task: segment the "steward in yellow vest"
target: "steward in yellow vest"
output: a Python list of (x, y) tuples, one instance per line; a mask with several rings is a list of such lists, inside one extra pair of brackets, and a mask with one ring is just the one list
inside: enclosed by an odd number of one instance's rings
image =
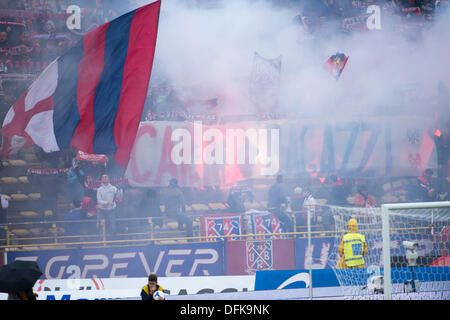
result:
[(365, 264), (364, 257), (368, 251), (368, 246), (364, 235), (358, 233), (358, 227), (356, 219), (351, 218), (348, 223), (348, 233), (344, 235), (338, 249), (338, 252), (341, 257), (341, 260), (338, 265), (339, 268), (365, 268)]

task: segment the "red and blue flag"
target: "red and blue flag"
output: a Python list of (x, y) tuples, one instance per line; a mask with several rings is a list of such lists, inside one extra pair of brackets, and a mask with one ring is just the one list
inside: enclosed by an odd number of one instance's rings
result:
[[(280, 222), (277, 217), (273, 214), (269, 212), (252, 212), (251, 215), (252, 232), (255, 234), (265, 234), (282, 233)], [(282, 236), (276, 235), (272, 235), (264, 237), (257, 237), (257, 239), (272, 238), (272, 237), (279, 238)]]
[(326, 62), (324, 65), (324, 69), (333, 76), (336, 80), (337, 81), (340, 77), (342, 73), (349, 58), (349, 57), (342, 53), (338, 52), (330, 57)]
[[(242, 233), (243, 224), (241, 215), (227, 214), (222, 215), (203, 215), (203, 232), (205, 236), (212, 237), (222, 236), (239, 235), (243, 234)], [(206, 239), (209, 241), (216, 241), (218, 238)], [(230, 238), (234, 240), (238, 238)]]
[(121, 16), (96, 28), (87, 34), (76, 44), (64, 54), (51, 63), (13, 105), (7, 113), (2, 128), (2, 144), (0, 152), (4, 157), (16, 153), (21, 149), (34, 144), (39, 146), (47, 153), (66, 149), (71, 147), (87, 153), (113, 155), (118, 164), (126, 166), (139, 124), (148, 89), (156, 44), (161, 1), (159, 0)]

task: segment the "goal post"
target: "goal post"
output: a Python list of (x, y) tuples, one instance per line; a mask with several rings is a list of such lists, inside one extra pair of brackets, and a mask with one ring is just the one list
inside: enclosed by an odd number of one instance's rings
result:
[(410, 299), (419, 300), (423, 299), (444, 300), (450, 299), (450, 201), (444, 202), (406, 203), (384, 204), (380, 207), (372, 208), (346, 207), (321, 205), (322, 214), (331, 214), (334, 220), (334, 244), (329, 256), (328, 263), (333, 270), (339, 283), (344, 299), (364, 299), (377, 300), (388, 299), (397, 300)]
[[(449, 226), (450, 216), (450, 201), (443, 202), (428, 202), (406, 203), (396, 203), (382, 204), (381, 209), (383, 249), (383, 265), (384, 269), (383, 282), (384, 300), (392, 300), (392, 294), (391, 253), (391, 220), (392, 216), (399, 216), (406, 215), (413, 216), (413, 219), (425, 221), (430, 220), (430, 227), (433, 231), (434, 223), (436, 221), (444, 228)], [(433, 210), (437, 210), (444, 209), (435, 218)], [(432, 210), (430, 218), (428, 210)], [(416, 281), (413, 278), (412, 281)], [(413, 213), (412, 211), (417, 211)]]

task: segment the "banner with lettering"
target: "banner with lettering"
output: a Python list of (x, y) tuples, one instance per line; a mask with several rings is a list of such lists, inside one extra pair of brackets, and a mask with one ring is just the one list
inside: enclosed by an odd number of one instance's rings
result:
[(41, 279), (66, 279), (73, 278), (78, 279), (101, 278), (125, 278), (146, 277), (153, 272), (161, 277), (202, 276), (209, 276), (224, 275), (224, 242), (212, 242), (210, 243), (200, 243), (165, 245), (150, 245), (123, 247), (111, 247), (76, 249), (48, 250), (7, 252), (6, 264), (16, 260), (23, 260), (36, 261), (43, 272)]
[(437, 168), (437, 161), (432, 126), (423, 119), (411, 117), (400, 117), (396, 118), (375, 118), (369, 121), (309, 120), (311, 119), (251, 121), (221, 125), (207, 125), (199, 121), (188, 122), (168, 121), (147, 121), (140, 124), (125, 175), (132, 185), (145, 187), (150, 186), (166, 186), (170, 178), (176, 178), (181, 186), (206, 186), (229, 185), (242, 180), (270, 177), (282, 172), (286, 175), (304, 176), (337, 174), (343, 177), (386, 177), (417, 176), (426, 168)]

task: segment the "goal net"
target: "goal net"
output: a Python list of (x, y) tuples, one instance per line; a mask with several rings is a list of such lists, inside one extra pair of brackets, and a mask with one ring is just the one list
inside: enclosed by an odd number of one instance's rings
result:
[[(366, 208), (328, 207), (335, 221), (335, 237), (334, 246), (329, 261), (340, 284), (344, 297), (350, 299), (412, 299), (417, 300), (427, 299), (437, 300), (450, 300), (450, 247), (449, 243), (450, 219), (450, 202), (431, 202), (425, 203), (384, 204), (381, 208)], [(367, 253), (361, 245), (361, 238), (349, 236), (343, 238), (355, 224), (359, 234), (363, 235), (367, 246)], [(345, 255), (343, 248), (347, 244)]]

